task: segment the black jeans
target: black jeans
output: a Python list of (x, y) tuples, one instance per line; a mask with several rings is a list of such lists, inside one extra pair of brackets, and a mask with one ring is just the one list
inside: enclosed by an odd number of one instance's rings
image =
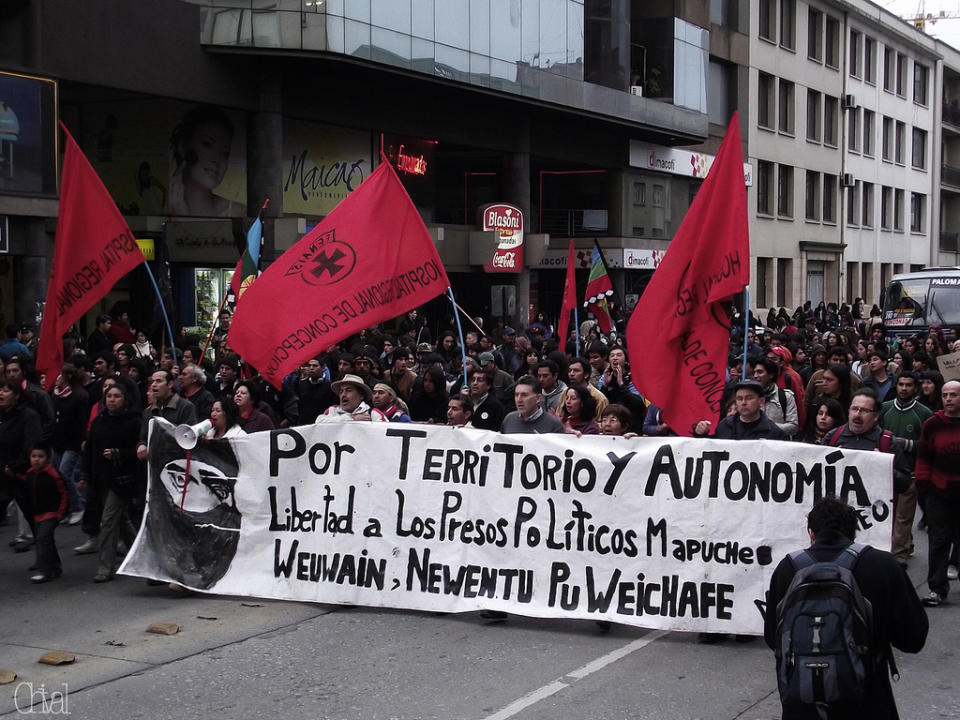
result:
[(52, 518), (35, 523), (35, 537), (37, 564), (41, 572), (49, 577), (61, 572), (61, 560), (56, 546), (54, 533), (60, 521), (56, 518)]
[(928, 561), (928, 585), (930, 589), (945, 598), (948, 594), (949, 584), (947, 573), (951, 552), (951, 546), (956, 542), (960, 528), (960, 498), (949, 497), (933, 490), (926, 494), (926, 517), (928, 525), (929, 556)]

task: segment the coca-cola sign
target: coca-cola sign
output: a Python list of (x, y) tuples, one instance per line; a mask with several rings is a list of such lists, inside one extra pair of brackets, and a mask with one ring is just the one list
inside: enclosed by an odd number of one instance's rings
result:
[(523, 268), (523, 215), (520, 209), (515, 206), (504, 203), (495, 203), (483, 207), (480, 211), (480, 225), (482, 230), (497, 232), (499, 241), (498, 245), (490, 262), (484, 266), (487, 272), (521, 272)]

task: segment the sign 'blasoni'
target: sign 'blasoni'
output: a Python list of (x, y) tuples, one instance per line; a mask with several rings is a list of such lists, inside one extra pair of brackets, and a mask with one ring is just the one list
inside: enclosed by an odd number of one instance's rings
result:
[(600, 619), (653, 628), (759, 634), (762, 624), (757, 605), (781, 556), (805, 544), (805, 517), (815, 498), (828, 493), (844, 497), (859, 510), (860, 540), (888, 550), (891, 524), (892, 455), (790, 443), (543, 435), (501, 435), (491, 432), (409, 424), (345, 423), (276, 430), (228, 440), (203, 442), (187, 457), (175, 442), (172, 425), (156, 420), (151, 427), (148, 508), (140, 533), (120, 572), (176, 582), (201, 591), (272, 598), (452, 612), (489, 608), (538, 617)]

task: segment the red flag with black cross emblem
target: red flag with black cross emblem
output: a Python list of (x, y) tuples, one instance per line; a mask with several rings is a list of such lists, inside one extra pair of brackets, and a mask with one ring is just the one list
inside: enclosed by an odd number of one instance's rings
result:
[(230, 345), (274, 387), (280, 388), (284, 376), (331, 345), (373, 325), (411, 310), (447, 290), (450, 284), (434, 244), (420, 216), (388, 161), (383, 163), (308, 234), (271, 264), (245, 292), (230, 329)]

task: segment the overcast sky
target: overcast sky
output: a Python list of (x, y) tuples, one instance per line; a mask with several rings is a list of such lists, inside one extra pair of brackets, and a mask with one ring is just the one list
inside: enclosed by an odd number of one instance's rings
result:
[[(960, 15), (960, 0), (927, 0), (923, 2), (919, 0), (873, 0), (880, 6), (901, 17), (908, 18), (921, 14), (921, 6), (924, 14), (931, 14), (936, 16), (940, 10)], [(927, 34), (960, 49), (960, 17), (953, 19), (942, 19), (933, 24), (929, 24), (926, 30)]]

